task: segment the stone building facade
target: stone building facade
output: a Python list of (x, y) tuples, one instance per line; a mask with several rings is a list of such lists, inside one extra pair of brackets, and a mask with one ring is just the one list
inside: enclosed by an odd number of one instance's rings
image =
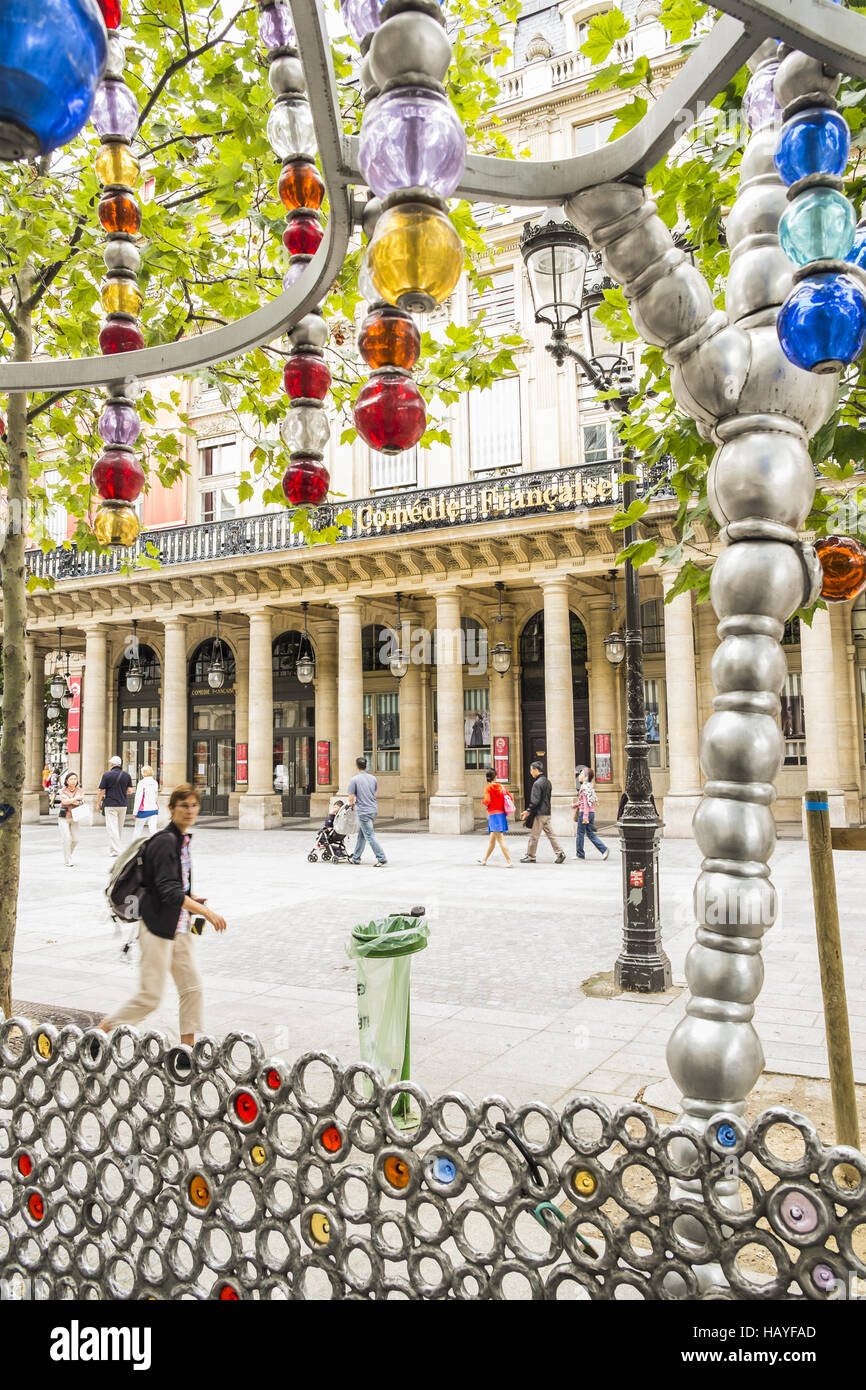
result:
[[(623, 619), (622, 586), (613, 612), (611, 572), (619, 541), (609, 528), (619, 497), (615, 425), (568, 364), (558, 369), (544, 350), (547, 328), (536, 329), (517, 242), (531, 208), (478, 208), (488, 244), (493, 287), (478, 299), (463, 284), (427, 325), (433, 333), (484, 310), (490, 332), (519, 330), (528, 345), (516, 353), (517, 373), (460, 401), (450, 414), (451, 445), (389, 458), (331, 440), (329, 464), (334, 492), (348, 499), (351, 521), (332, 545), (305, 546), (282, 510), (237, 500), (237, 483), (252, 444), (244, 421), (196, 382), (176, 384), (195, 427), (182, 441), (189, 473), (170, 490), (154, 489), (143, 501), (140, 553), (153, 546), (162, 567), (124, 570), (116, 556), (99, 559), (66, 549), (29, 555), (32, 569), (52, 575), (54, 588), (31, 596), (27, 815), (37, 815), (44, 750), (43, 678), (61, 626), (80, 684), (80, 740), (68, 756), (90, 794), (113, 752), (135, 773), (150, 761), (165, 789), (188, 778), (202, 788), (206, 814), (237, 817), (241, 827), (269, 829), (287, 818), (321, 814), (364, 752), (379, 779), (383, 814), (429, 822), (431, 831), (465, 831), (481, 818), (485, 769), (494, 764), (521, 802), (532, 757), (543, 757), (554, 786), (557, 827), (568, 830), (576, 764), (596, 766), (603, 819), (614, 816), (624, 782), (624, 674), (606, 660), (604, 639)], [(830, 787), (837, 823), (860, 823), (866, 810), (866, 595), (819, 615), (810, 629), (789, 626), (789, 673), (783, 700), (786, 757), (776, 809), (780, 821), (797, 822), (807, 782)], [(669, 834), (686, 835), (700, 789), (699, 729), (711, 710), (715, 621), (710, 607), (684, 595), (663, 603), (675, 576), (648, 565), (641, 570), (648, 733), (655, 795)], [(599, 0), (528, 1), (510, 38), (515, 57), (500, 78), (499, 116), (516, 152), (549, 159), (597, 147), (612, 129), (616, 95), (586, 92), (591, 68), (578, 49)], [(620, 62), (646, 52), (659, 82), (668, 81), (685, 59), (666, 43), (654, 0), (640, 0), (638, 29), (621, 45)], [(399, 683), (386, 665), (400, 595), (401, 646), (415, 657)], [(644, 523), (670, 540), (674, 500), (656, 497)], [(297, 680), (297, 651), (305, 622), (315, 656), (315, 677), (308, 686)], [(206, 679), (217, 635), (217, 612), (226, 679), (216, 691)], [(129, 694), (124, 675), (136, 641), (144, 670), (141, 692)], [(494, 671), (488, 655), (499, 640), (511, 647), (511, 665), (503, 676)], [(711, 564), (712, 542), (698, 527), (690, 558)], [(63, 516), (54, 519), (58, 541), (66, 534)]]

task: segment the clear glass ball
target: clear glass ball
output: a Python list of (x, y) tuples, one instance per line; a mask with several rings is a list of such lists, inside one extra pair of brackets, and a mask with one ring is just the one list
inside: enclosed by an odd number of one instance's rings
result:
[(309, 104), (306, 100), (296, 101), (278, 101), (270, 113), (267, 125), (268, 140), (276, 154), (282, 159), (313, 158), (316, 150), (316, 143), (312, 116)]
[(296, 453), (308, 455), (323, 455), (330, 437), (330, 427), (326, 411), (322, 407), (312, 406), (299, 406), (291, 408), (284, 418), (281, 427), (281, 435), (290, 453)]

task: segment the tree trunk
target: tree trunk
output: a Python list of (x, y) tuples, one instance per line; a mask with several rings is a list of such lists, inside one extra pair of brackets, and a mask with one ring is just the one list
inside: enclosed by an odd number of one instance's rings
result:
[[(0, 1008), (8, 1017), (11, 1013), (12, 969), (20, 870), (21, 824), (25, 773), (27, 669), (25, 651), (27, 596), (24, 557), (28, 523), (28, 487), (29, 483), (27, 393), (10, 394), (7, 423), (7, 527), (0, 553), (0, 577), (3, 599), (3, 656), (2, 735), (0, 739)], [(18, 310), (14, 352), (14, 361), (30, 360), (32, 352), (32, 317)], [(27, 269), (21, 276), (20, 301), (27, 299), (33, 284)]]

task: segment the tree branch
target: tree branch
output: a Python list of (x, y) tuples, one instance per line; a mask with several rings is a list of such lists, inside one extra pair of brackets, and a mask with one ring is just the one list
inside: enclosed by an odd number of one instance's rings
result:
[(13, 337), (17, 339), (19, 331), (16, 321), (4, 300), (0, 297), (0, 312), (6, 321), (9, 328), (13, 335)]
[(49, 409), (60, 400), (70, 394), (71, 390), (58, 390), (50, 395), (38, 405), (29, 409), (27, 413), (27, 418), (28, 424), (37, 418), (40, 414)]
[(141, 129), (154, 106), (172, 78), (189, 64), (217, 45), (232, 28), (247, 7), (243, 5), (215, 36), (196, 49), (188, 52), (186, 56), (172, 62), (159, 79), (140, 113), (137, 130)]

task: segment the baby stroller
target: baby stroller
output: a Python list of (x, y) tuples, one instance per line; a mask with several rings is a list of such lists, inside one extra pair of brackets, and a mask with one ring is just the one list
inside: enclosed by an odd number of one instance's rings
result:
[(341, 833), (335, 826), (335, 822), (344, 808), (342, 802), (337, 802), (320, 829), (313, 848), (308, 855), (308, 861), (315, 864), (321, 856), (322, 862), (348, 862), (349, 856), (345, 847), (345, 833)]

